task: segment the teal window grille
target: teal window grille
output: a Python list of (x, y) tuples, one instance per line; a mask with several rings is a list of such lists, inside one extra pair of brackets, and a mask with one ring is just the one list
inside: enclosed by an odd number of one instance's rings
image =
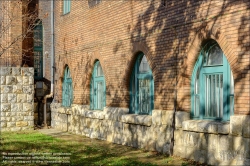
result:
[(223, 52), (216, 41), (210, 39), (202, 49), (199, 56), (194, 68), (192, 76), (191, 87), (191, 100), (192, 104), (191, 117), (194, 119), (209, 119), (225, 121), (229, 120), (230, 116), (234, 111), (234, 84), (232, 72), (229, 64)]
[(64, 71), (63, 85), (62, 90), (62, 106), (66, 107), (70, 107), (73, 102), (73, 94), (72, 79), (70, 73), (69, 67), (67, 65)]
[(97, 61), (94, 66), (94, 70), (93, 70), (91, 83), (90, 92), (90, 109), (95, 110), (103, 110), (103, 109), (106, 105), (106, 87), (104, 74), (100, 63), (101, 62)]
[(43, 28), (41, 20), (34, 28), (33, 33), (34, 35), (33, 40), (34, 48), (33, 46), (34, 62), (34, 78), (37, 79), (42, 79), (43, 77)]
[(154, 107), (154, 82), (152, 72), (148, 63), (146, 56), (142, 53), (140, 53), (137, 58), (135, 64), (131, 77), (130, 82), (130, 113), (135, 114), (147, 115), (151, 115)]
[(71, 0), (63, 0), (63, 14), (66, 14), (70, 12), (71, 2)]

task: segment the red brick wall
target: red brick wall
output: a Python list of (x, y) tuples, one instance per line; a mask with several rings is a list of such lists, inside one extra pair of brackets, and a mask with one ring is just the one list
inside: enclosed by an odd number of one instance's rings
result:
[(174, 102), (175, 88), (177, 91), (177, 110), (184, 111), (190, 111), (191, 107), (190, 98), (190, 82), (193, 68), (198, 56), (202, 43), (207, 39), (212, 38), (218, 42), (225, 54), (229, 62), (234, 76), (235, 86), (235, 114), (245, 114), (250, 113), (249, 109), (250, 55), (249, 36), (250, 6), (250, 2), (246, 0), (228, 0), (214, 1), (210, 0), (196, 1), (192, 0), (172, 1), (166, 1), (165, 7), (160, 1), (128, 1), (124, 0), (118, 1), (103, 1), (93, 8), (89, 8), (87, 1), (71, 1), (71, 12), (63, 16), (62, 9), (62, 1), (56, 1), (55, 17), (56, 43), (56, 99), (61, 103), (61, 98), (63, 70), (65, 65), (69, 65), (73, 80), (74, 94), (74, 103), (81, 104), (89, 104), (90, 82), (94, 61), (99, 59), (104, 71), (106, 82), (106, 100), (107, 106), (128, 107), (129, 103), (129, 87), (130, 75), (133, 68), (137, 53), (141, 50), (145, 54), (153, 71), (155, 90), (155, 109), (174, 110)]
[(52, 44), (51, 37), (52, 39), (51, 24), (51, 19), (52, 15), (51, 10), (51, 1), (47, 1), (39, 0), (39, 11), (38, 9), (39, 15), (39, 19), (41, 19), (43, 27), (43, 52), (44, 74), (44, 78), (48, 79), (46, 80), (51, 80), (51, 60), (52, 48)]

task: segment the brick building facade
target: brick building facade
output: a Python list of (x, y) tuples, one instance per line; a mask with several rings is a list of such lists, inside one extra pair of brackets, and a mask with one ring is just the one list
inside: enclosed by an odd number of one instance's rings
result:
[[(250, 130), (249, 126), (250, 120), (250, 97), (250, 74), (249, 70), (250, 60), (249, 34), (250, 22), (250, 4), (247, 0), (207, 1), (194, 1), (190, 0), (178, 1), (73, 1), (69, 2), (55, 1), (55, 63), (56, 69), (54, 102), (51, 106), (52, 110), (52, 126), (94, 138), (104, 139), (115, 143), (155, 150), (166, 153), (173, 153), (180, 156), (211, 164), (249, 164)], [(143, 55), (147, 58), (145, 62), (153, 78), (153, 86), (148, 87), (153, 93), (150, 98), (143, 99), (142, 93), (143, 89), (148, 92), (143, 83), (144, 75), (140, 74), (141, 66), (135, 67), (137, 63), (143, 63), (139, 55)], [(204, 65), (205, 56), (210, 56), (208, 45), (212, 47), (216, 46), (224, 63), (211, 68), (210, 73), (206, 73), (211, 65)], [(104, 78), (103, 84), (94, 80), (100, 63), (103, 74), (99, 75)], [(150, 102), (153, 108), (148, 112), (142, 111), (148, 107), (144, 103)], [(196, 80), (199, 80), (200, 92), (196, 94)], [(196, 105), (195, 95), (200, 96), (197, 109)], [(133, 86), (137, 87), (136, 94), (140, 97), (133, 97), (134, 91)], [(218, 111), (213, 113), (207, 113), (213, 109)], [(99, 104), (103, 107), (97, 111)], [(132, 80), (138, 79), (139, 84)], [(201, 62), (201, 67), (195, 67)], [(203, 73), (198, 79), (199, 72)], [(204, 82), (200, 81), (204, 76)], [(220, 72), (225, 73), (220, 76)], [(198, 114), (193, 113), (198, 110)], [(133, 105), (134, 100), (137, 104)]]
[[(250, 3), (246, 0), (227, 0), (216, 1), (208, 0), (196, 1), (192, 0), (172, 1), (128, 1), (124, 0), (118, 1), (92, 0), (88, 1), (57, 1), (50, 3), (39, 1), (40, 17), (48, 14), (48, 17), (42, 19), (43, 27), (43, 57), (45, 78), (49, 79), (52, 75), (49, 67), (51, 63), (50, 58), (53, 54), (53, 50), (55, 46), (55, 83), (54, 100), (51, 106), (52, 127), (58, 128), (91, 137), (110, 141), (115, 143), (152, 150), (175, 155), (214, 165), (215, 164), (227, 165), (231, 164), (244, 165), (250, 164), (250, 83), (250, 38)], [(54, 46), (51, 37), (55, 34)], [(209, 62), (210, 55), (216, 55)], [(50, 21), (54, 13), (54, 20)], [(220, 58), (221, 62), (217, 63)]]

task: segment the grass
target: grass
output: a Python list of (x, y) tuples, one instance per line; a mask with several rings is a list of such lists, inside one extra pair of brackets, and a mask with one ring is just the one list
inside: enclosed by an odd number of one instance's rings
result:
[[(1, 154), (0, 162), (2, 161), (1, 165), (11, 165), (9, 164), (11, 161), (30, 162), (28, 161), (44, 162), (43, 165), (47, 165), (46, 164), (45, 160), (54, 162), (58, 163), (53, 165), (87, 165), (100, 166), (104, 165), (121, 166), (143, 166), (166, 165), (194, 165), (186, 161), (182, 160), (179, 158), (169, 157), (159, 154), (155, 152), (150, 152), (137, 149), (130, 147), (114, 144), (99, 140), (87, 138), (88, 137), (73, 135), (55, 136), (51, 136), (43, 134), (37, 131), (24, 131), (20, 132), (1, 132), (1, 141), (0, 148)], [(2, 157), (30, 157), (32, 152), (35, 157), (38, 157), (34, 159), (25, 158), (19, 159), (7, 159)], [(24, 165), (37, 165), (37, 163), (30, 163)], [(12, 155), (6, 155), (6, 153), (12, 153)], [(63, 162), (67, 162), (63, 164), (58, 162)], [(6, 159), (9, 163), (5, 163)], [(66, 159), (61, 158), (66, 156)], [(14, 166), (19, 165), (15, 163)], [(53, 157), (55, 158), (48, 158)]]

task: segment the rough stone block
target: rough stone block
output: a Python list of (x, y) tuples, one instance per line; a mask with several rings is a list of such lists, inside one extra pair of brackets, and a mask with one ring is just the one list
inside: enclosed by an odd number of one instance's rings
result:
[(23, 86), (23, 90), (22, 88), (23, 92), (23, 93), (31, 95), (32, 94), (34, 94), (34, 86), (30, 85), (31, 86)]
[(182, 128), (182, 122), (186, 121), (190, 119), (190, 113), (181, 111), (177, 111), (175, 114), (175, 127), (178, 128)]
[(127, 115), (123, 115), (121, 119), (122, 122), (127, 123), (136, 124), (135, 119), (136, 116), (138, 116), (134, 114), (131, 114)]
[(104, 115), (103, 111), (96, 110), (94, 111), (86, 111), (85, 113), (85, 117), (97, 119), (104, 119)]
[(5, 85), (6, 83), (6, 77), (4, 76), (0, 76), (0, 85)]
[(230, 134), (235, 135), (242, 135), (242, 128), (243, 116), (239, 115), (233, 115), (235, 116), (231, 116), (230, 119)]
[(29, 112), (33, 111), (34, 106), (32, 105), (34, 104), (28, 103), (23, 103), (23, 111), (25, 111)]
[(7, 122), (7, 127), (11, 127), (9, 128), (16, 126), (16, 123), (14, 122)]
[(122, 144), (123, 140), (123, 134), (121, 133), (113, 133), (113, 137), (112, 142), (118, 144)]
[(103, 111), (105, 118), (106, 119), (116, 121), (121, 121), (122, 115), (127, 114), (129, 113), (129, 109), (127, 108), (110, 107), (105, 107)]
[(126, 115), (122, 115), (121, 121), (125, 123), (136, 124), (148, 126), (151, 126), (152, 122), (152, 116), (148, 115), (138, 115), (132, 114), (128, 114)]
[(243, 131), (242, 135), (243, 133), (243, 137), (250, 138), (250, 116), (248, 115), (249, 116), (245, 116), (243, 119), (243, 125), (242, 130), (243, 128), (242, 132)]
[(12, 75), (15, 76), (21, 75), (21, 71), (20, 67), (12, 67)]
[(179, 156), (183, 158), (187, 157), (186, 156), (186, 147), (181, 145), (175, 145), (174, 148), (174, 154), (175, 156)]
[(8, 94), (1, 94), (1, 105), (3, 103), (7, 103), (8, 101)]
[(207, 147), (208, 145), (208, 150), (212, 152), (213, 151), (219, 150), (218, 149), (219, 135), (211, 134), (207, 134), (207, 137), (205, 138), (209, 139), (205, 142), (208, 142)]
[(34, 69), (33, 68), (23, 67), (21, 69), (22, 75), (27, 76), (33, 76), (34, 74)]
[(16, 103), (17, 99), (17, 95), (15, 94), (8, 94), (8, 102), (11, 103)]
[(109, 142), (113, 142), (113, 132), (109, 132), (111, 131), (107, 132), (107, 141)]
[(26, 97), (27, 95), (26, 102), (28, 103), (32, 103), (34, 100), (34, 95), (31, 95), (27, 94)]
[(23, 81), (22, 84), (25, 85), (29, 85), (29, 76), (23, 76), (22, 81)]
[(13, 86), (7, 85), (1, 85), (1, 93), (3, 94), (12, 93), (13, 91)]
[(12, 112), (16, 111), (19, 112), (23, 110), (23, 105), (20, 103), (11, 103), (11, 110)]
[(162, 111), (162, 124), (165, 125), (172, 126), (173, 118), (173, 113), (175, 112), (171, 111)]
[(183, 131), (179, 129), (178, 129), (174, 131), (174, 139), (175, 145), (182, 145)]
[(232, 136), (224, 135), (219, 135), (219, 141), (218, 143), (219, 151), (229, 151), (233, 150), (233, 141)]
[(1, 67), (0, 70), (0, 75), (3, 76), (11, 75), (11, 67)]
[(227, 123), (219, 123), (218, 126), (218, 133), (221, 134), (229, 134), (230, 126), (230, 124), (226, 122)]
[(198, 143), (200, 138), (200, 133), (192, 132), (183, 132), (183, 136), (182, 141), (183, 139), (183, 145), (190, 147), (198, 147)]
[(17, 82), (17, 80), (15, 76), (6, 76), (6, 85), (15, 85)]
[(33, 76), (29, 76), (29, 85), (34, 85), (34, 77)]
[(4, 112), (11, 111), (11, 104), (9, 103), (1, 103), (1, 112)]
[(7, 122), (1, 122), (1, 128), (3, 128), (7, 127)]
[(183, 120), (182, 125), (183, 130), (193, 131), (197, 131), (197, 121), (195, 120), (186, 120), (188, 121), (184, 121)]
[(116, 133), (122, 133), (123, 129), (123, 123), (122, 122), (114, 121), (113, 123), (113, 127), (114, 127), (112, 131)]
[(27, 102), (26, 94), (17, 94), (17, 102), (19, 103), (23, 103)]
[(22, 85), (13, 85), (13, 93), (19, 94), (23, 92), (22, 87)]
[(162, 123), (162, 110), (152, 110), (152, 125), (161, 125)]
[(15, 131), (13, 132), (17, 131), (21, 131), (23, 129), (20, 127), (11, 127), (10, 131)]
[(16, 126), (19, 127), (23, 127), (28, 125), (28, 122), (24, 121), (18, 121), (20, 122), (16, 122)]
[(19, 85), (23, 85), (23, 77), (21, 76), (16, 76), (16, 84)]

